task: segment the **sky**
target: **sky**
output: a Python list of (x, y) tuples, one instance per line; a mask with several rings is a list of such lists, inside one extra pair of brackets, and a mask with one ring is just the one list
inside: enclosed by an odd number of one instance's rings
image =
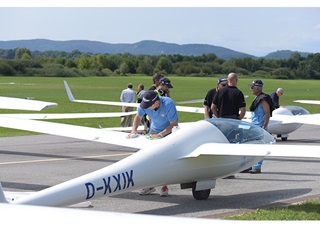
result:
[[(276, 5), (256, 5), (244, 0), (242, 5), (234, 4), (227, 5), (201, 4), (172, 5), (168, 4), (157, 5), (137, 4), (142, 1), (130, 1), (122, 5), (100, 5), (93, 0), (89, 1), (82, 5), (79, 0), (73, 4), (62, 4), (60, 0), (56, 0), (54, 4), (43, 5), (36, 1), (21, 1), (11, 0), (11, 2), (20, 2), (15, 5), (0, 5), (0, 41), (35, 39), (46, 39), (63, 41), (68, 40), (84, 40), (99, 41), (109, 43), (134, 43), (144, 40), (152, 40), (170, 43), (183, 44), (206, 44), (224, 47), (241, 52), (254, 55), (259, 57), (278, 50), (288, 50), (305, 52), (320, 53), (320, 5), (294, 5)], [(133, 8), (131, 2), (136, 2)], [(36, 2), (32, 4), (26, 4), (29, 2)]]

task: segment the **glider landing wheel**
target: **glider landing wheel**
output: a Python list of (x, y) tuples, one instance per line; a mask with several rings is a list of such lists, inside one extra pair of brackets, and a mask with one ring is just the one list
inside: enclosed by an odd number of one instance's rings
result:
[(287, 141), (287, 137), (281, 137), (282, 142), (283, 141)]
[(197, 200), (204, 200), (208, 198), (210, 194), (211, 190), (211, 189), (196, 191), (194, 186), (193, 188), (192, 186), (192, 191), (193, 197)]

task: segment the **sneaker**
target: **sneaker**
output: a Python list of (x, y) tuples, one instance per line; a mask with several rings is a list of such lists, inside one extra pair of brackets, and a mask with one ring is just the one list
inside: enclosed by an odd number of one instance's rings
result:
[(261, 169), (256, 169), (252, 168), (249, 172), (252, 174), (260, 174), (261, 173)]
[(139, 191), (139, 195), (144, 195), (151, 194), (151, 193), (156, 191), (157, 190), (153, 187), (149, 188), (144, 188)]
[(231, 175), (223, 178), (221, 179), (235, 179), (235, 175)]
[(249, 169), (246, 169), (240, 172), (241, 173), (251, 173), (249, 172), (253, 169), (251, 168), (247, 168)]
[(166, 196), (168, 196), (168, 189), (166, 185), (162, 186), (162, 187), (160, 191), (160, 195), (161, 197)]

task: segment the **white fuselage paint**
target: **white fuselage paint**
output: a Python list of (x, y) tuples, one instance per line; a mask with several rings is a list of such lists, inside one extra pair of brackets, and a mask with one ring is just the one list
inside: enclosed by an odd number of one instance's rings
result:
[(146, 187), (157, 186), (165, 184), (184, 183), (206, 180), (213, 180), (234, 173), (238, 172), (252, 165), (263, 158), (259, 157), (231, 156), (203, 156), (188, 158), (185, 157), (201, 144), (208, 143), (229, 143), (225, 137), (218, 129), (208, 122), (204, 121), (198, 121), (194, 126), (184, 128), (167, 137), (163, 138), (160, 146), (145, 148), (130, 156), (112, 165), (88, 174), (30, 195), (11, 202), (11, 203), (22, 204), (50, 206), (64, 206), (74, 204), (104, 196), (113, 195)]

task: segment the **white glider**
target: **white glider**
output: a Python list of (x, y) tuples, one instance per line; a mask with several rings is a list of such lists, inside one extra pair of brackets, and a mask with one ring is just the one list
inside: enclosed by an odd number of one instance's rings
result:
[(0, 202), (16, 204), (51, 206), (65, 206), (85, 202), (105, 196), (114, 195), (147, 187), (175, 184), (180, 184), (182, 189), (191, 188), (195, 199), (203, 200), (209, 197), (211, 189), (215, 187), (216, 179), (221, 178), (242, 171), (265, 157), (307, 157), (320, 158), (318, 146), (290, 146), (286, 147), (273, 144), (275, 140), (267, 131), (243, 121), (228, 119), (215, 119), (203, 120), (189, 124), (184, 127), (175, 129), (173, 133), (159, 140), (150, 140), (143, 136), (132, 139), (126, 139), (127, 133), (104, 130), (72, 125), (0, 116), (0, 126), (5, 127), (63, 136), (130, 147), (139, 149), (139, 151), (124, 159), (107, 167), (38, 192), (16, 199), (6, 199), (2, 190), (0, 190)]
[(39, 111), (45, 108), (55, 107), (59, 105), (57, 103), (41, 101), (26, 99), (19, 98), (5, 97), (0, 96), (0, 109), (7, 109), (24, 110)]
[(268, 132), (247, 122), (232, 119), (216, 118), (185, 124), (180, 128), (174, 128), (173, 133), (159, 140), (151, 140), (144, 136), (131, 139), (126, 138), (128, 133), (57, 123), (33, 120), (13, 115), (0, 115), (0, 127), (4, 127), (68, 137), (135, 148), (137, 152), (118, 162), (96, 171), (46, 189), (21, 197), (7, 199), (0, 184), (0, 202), (14, 204), (50, 206), (66, 206), (85, 202), (105, 196), (114, 195), (147, 187), (153, 187), (163, 185), (180, 184), (182, 189), (192, 188), (193, 198), (200, 200), (207, 199), (218, 178), (222, 178), (246, 169), (265, 157), (303, 157), (320, 158), (319, 146), (279, 146), (274, 144), (275, 140)]
[(129, 112), (117, 112), (97, 113), (60, 113), (54, 114), (50, 113), (36, 114), (0, 114), (0, 116), (6, 117), (10, 117), (28, 119), (42, 120), (57, 119), (67, 119), (86, 118), (97, 118), (114, 117), (118, 117), (131, 115), (135, 115), (137, 111), (133, 111)]
[[(65, 80), (64, 83), (67, 93), (68, 97), (71, 102), (82, 103), (94, 104), (107, 105), (119, 106), (123, 106), (125, 104), (122, 102), (105, 101), (91, 100), (81, 100), (75, 99), (67, 82)], [(177, 111), (187, 112), (194, 113), (204, 113), (204, 111), (203, 107), (196, 107), (180, 106), (176, 106)], [(133, 107), (139, 107), (139, 103), (125, 103), (126, 106)]]
[[(268, 130), (271, 134), (275, 135), (280, 138), (284, 141), (288, 138), (289, 134), (293, 132), (299, 128), (304, 124), (316, 125), (320, 125), (320, 114), (311, 114), (305, 109), (301, 107), (297, 106), (285, 106), (277, 109), (273, 111), (272, 116), (270, 119), (268, 126)], [(251, 112), (248, 112), (246, 116), (250, 116)], [(251, 122), (250, 118), (247, 118), (246, 121)]]
[(313, 104), (320, 105), (320, 100), (296, 100), (292, 101), (295, 102), (307, 104)]

